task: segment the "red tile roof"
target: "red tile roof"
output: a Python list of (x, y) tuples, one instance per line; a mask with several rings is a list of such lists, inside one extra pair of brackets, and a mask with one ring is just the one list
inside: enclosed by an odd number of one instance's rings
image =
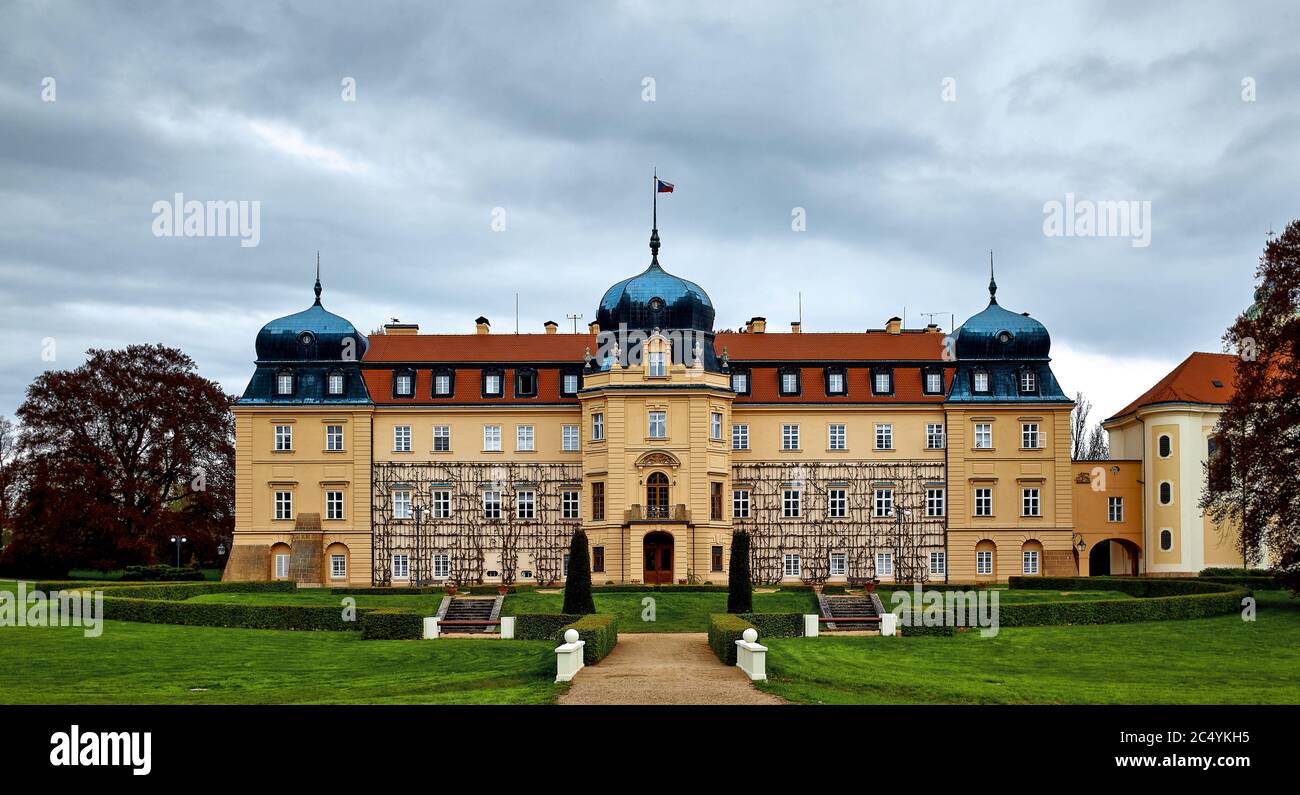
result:
[(496, 362), (507, 363), (530, 362), (581, 362), (588, 346), (594, 355), (598, 348), (595, 336), (586, 334), (492, 334), (432, 335), (373, 335), (369, 337), (369, 347), (363, 360), (367, 362), (422, 362), (459, 363)]
[(715, 339), (715, 348), (720, 354), (725, 347), (732, 361), (801, 361), (862, 360), (942, 360), (944, 334), (911, 331), (897, 334), (880, 331), (845, 333), (735, 333), (719, 334)]
[(779, 373), (777, 367), (759, 367), (750, 369), (750, 394), (736, 396), (735, 403), (801, 403), (816, 402), (839, 403), (942, 403), (953, 378), (953, 370), (949, 368), (944, 371), (944, 389), (942, 393), (931, 395), (924, 393), (920, 368), (894, 368), (894, 395), (876, 395), (872, 393), (870, 371), (866, 368), (848, 368), (846, 374), (847, 395), (826, 395), (824, 372), (822, 367), (800, 367), (801, 396), (782, 396), (779, 392)]
[[(1231, 401), (1235, 387), (1235, 371), (1237, 359), (1236, 355), (1194, 352), (1151, 388), (1107, 421), (1120, 418), (1146, 406), (1165, 403), (1189, 403), (1213, 405), (1223, 405)], [(1223, 386), (1215, 386), (1214, 381), (1218, 382)]]
[(427, 405), (476, 403), (481, 404), (528, 405), (564, 403), (578, 405), (577, 397), (560, 397), (560, 374), (557, 368), (537, 368), (537, 397), (517, 398), (513, 395), (515, 369), (502, 368), (503, 397), (482, 397), (482, 370), (478, 368), (461, 368), (456, 368), (452, 396), (432, 396), (432, 370), (416, 368), (416, 379), (414, 395), (408, 398), (393, 397), (393, 369), (363, 369), (362, 373), (372, 400), (377, 404), (392, 405), (410, 404)]

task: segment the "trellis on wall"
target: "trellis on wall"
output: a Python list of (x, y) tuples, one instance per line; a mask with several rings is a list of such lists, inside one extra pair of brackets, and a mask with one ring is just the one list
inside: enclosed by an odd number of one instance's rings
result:
[[(514, 583), (526, 571), (538, 583), (553, 583), (562, 577), (563, 558), (579, 519), (563, 519), (562, 492), (581, 491), (581, 465), (554, 463), (375, 463), (372, 480), (373, 576), (374, 585), (392, 585), (392, 555), (409, 555), (411, 582), (432, 580), (434, 555), (449, 556), (448, 580), (458, 584), (483, 582), (486, 575), (488, 555), (499, 552), (499, 577), (504, 584)], [(410, 492), (412, 504), (411, 518), (395, 519), (393, 493), (399, 491)], [(499, 491), (501, 498), (501, 518), (486, 518), (484, 508), (484, 492)], [(450, 516), (433, 516), (432, 492), (447, 491), (450, 497)], [(519, 518), (517, 497), (520, 490), (534, 493), (533, 518)], [(414, 508), (424, 508), (418, 523)]]
[[(944, 464), (918, 461), (885, 462), (759, 462), (733, 465), (733, 488), (750, 490), (750, 518), (733, 518), (734, 527), (751, 533), (751, 576), (755, 583), (770, 584), (782, 579), (786, 554), (799, 554), (801, 579), (817, 584), (830, 577), (831, 552), (846, 554), (846, 574), (850, 577), (877, 577), (877, 553), (890, 553), (896, 582), (928, 582), (931, 578), (929, 553), (945, 551), (946, 517), (927, 515), (927, 488), (944, 488)], [(829, 516), (830, 489), (844, 489), (847, 504), (844, 518)], [(787, 518), (783, 515), (785, 490), (796, 489), (800, 492), (800, 516)], [(885, 517), (876, 515), (876, 489), (891, 489), (893, 508)]]

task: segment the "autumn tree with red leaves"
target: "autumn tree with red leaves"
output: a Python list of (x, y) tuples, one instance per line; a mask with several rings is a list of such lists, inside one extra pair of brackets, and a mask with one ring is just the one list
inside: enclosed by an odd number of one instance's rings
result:
[(1206, 467), (1207, 483), (1200, 507), (1221, 526), (1234, 528), (1236, 544), (1246, 567), (1269, 560), (1293, 591), (1300, 589), (1300, 221), (1293, 221), (1282, 235), (1268, 241), (1256, 272), (1255, 304), (1237, 318), (1224, 337), (1225, 349), (1237, 354), (1234, 397), (1218, 422), (1211, 438), (1212, 452)]
[(89, 350), (86, 362), (74, 370), (48, 371), (33, 381), (17, 414), (22, 426), (20, 445), (25, 471), (25, 488), (11, 518), (12, 538), (0, 555), (0, 566), (25, 574), (62, 575), (74, 567), (109, 568), (173, 560), (172, 534), (184, 534), (189, 540), (184, 556), (215, 561), (217, 544), (228, 539), (233, 526), (234, 454), (232, 400), (217, 384), (198, 375), (194, 361), (182, 351), (160, 345), (134, 345), (122, 350)]

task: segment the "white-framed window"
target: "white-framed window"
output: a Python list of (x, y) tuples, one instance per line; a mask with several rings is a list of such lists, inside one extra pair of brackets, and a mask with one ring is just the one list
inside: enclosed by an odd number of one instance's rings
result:
[(530, 425), (519, 425), (517, 428), (517, 451), (532, 451), (535, 449), (534, 426)]
[(502, 447), (501, 430), (501, 426), (497, 425), (485, 425), (483, 431), (483, 447), (484, 451), (501, 451)]
[(275, 426), (274, 436), (275, 451), (288, 451), (292, 450), (292, 426), (287, 424)]
[(787, 577), (799, 577), (801, 574), (801, 559), (799, 554), (785, 554), (783, 560), (783, 575)]
[(648, 414), (648, 438), (659, 439), (667, 438), (666, 419), (666, 412), (662, 411), (650, 411)]
[(392, 560), (392, 575), (394, 580), (406, 580), (410, 578), (409, 556), (405, 554), (394, 554)]
[(666, 375), (666, 354), (662, 351), (653, 351), (648, 354), (648, 367), (647, 374), (652, 377), (662, 377)]
[(846, 426), (844, 423), (831, 423), (828, 427), (828, 448), (832, 450), (843, 450), (847, 449)]
[(439, 519), (449, 518), (451, 515), (451, 494), (449, 490), (443, 489), (436, 489), (431, 492), (431, 510), (432, 518)]
[(344, 519), (344, 493), (341, 491), (334, 490), (326, 492), (326, 520), (340, 520)]
[(500, 396), (502, 393), (502, 376), (498, 373), (489, 373), (484, 375), (484, 386), (483, 388), (484, 394), (492, 396)]
[(451, 429), (449, 425), (435, 425), (432, 430), (433, 448), (433, 452), (449, 452), (451, 448), (450, 444), (451, 434)]
[(974, 427), (975, 435), (975, 448), (980, 449), (990, 449), (993, 447), (992, 436), (992, 423), (976, 423)]
[(1036, 391), (1036, 377), (1034, 372), (1029, 370), (1021, 371), (1020, 378), (1020, 391), (1023, 393), (1032, 393)]
[(874, 494), (874, 516), (879, 517), (888, 517), (893, 515), (893, 488), (876, 488)]
[(599, 441), (605, 439), (604, 428), (604, 420), (603, 413), (594, 413), (592, 416), (592, 441)]
[(407, 519), (411, 518), (411, 491), (403, 490), (392, 491), (392, 517), (395, 519)]
[(449, 555), (443, 554), (434, 554), (432, 557), (432, 577), (435, 579), (445, 579), (449, 577), (450, 569), (450, 560)]
[(930, 573), (933, 575), (946, 574), (946, 551), (932, 551), (930, 554)]
[(1026, 487), (1022, 489), (1022, 515), (1028, 517), (1036, 517), (1041, 515), (1040, 510), (1040, 489), (1037, 487)]
[(944, 423), (928, 423), (926, 432), (927, 436), (927, 449), (943, 449), (945, 445)]
[(333, 554), (331, 557), (331, 579), (342, 579), (346, 577), (346, 559), (345, 555), (339, 554)]
[(783, 424), (782, 429), (782, 450), (800, 450), (800, 426), (797, 424)]
[(562, 377), (562, 392), (567, 395), (571, 395), (576, 394), (579, 390), (580, 382), (579, 375), (575, 373), (565, 373)]
[(945, 515), (946, 494), (944, 487), (928, 487), (926, 490), (926, 517), (941, 517)]
[(799, 489), (785, 489), (783, 492), (783, 518), (798, 518), (801, 514), (801, 493)]
[(279, 490), (274, 493), (274, 515), (276, 520), (291, 520), (293, 517), (292, 502), (292, 492), (287, 490)]
[(1039, 574), (1039, 553), (1035, 550), (1024, 550), (1022, 553), (1022, 573), (1027, 574)]
[(277, 394), (282, 395), (291, 395), (293, 392), (294, 379), (292, 373), (279, 373), (276, 378), (277, 390)]
[(344, 376), (340, 373), (330, 373), (327, 377), (327, 390), (329, 395), (341, 395), (344, 391)]
[(534, 519), (536, 515), (536, 496), (534, 491), (527, 490), (516, 491), (516, 519)]
[(710, 425), (710, 439), (718, 441), (722, 441), (723, 415), (721, 412), (711, 412)]
[(892, 431), (893, 427), (891, 423), (879, 423), (875, 425), (876, 435), (876, 449), (881, 450), (886, 450), (893, 449), (893, 436)]
[(344, 446), (343, 425), (327, 425), (325, 434), (326, 450), (331, 452), (344, 451)]
[(830, 518), (847, 518), (847, 489), (840, 487), (828, 489), (828, 500), (827, 513)]
[(502, 514), (502, 509), (501, 492), (497, 490), (485, 490), (483, 493), (483, 516), (487, 519), (500, 519)]
[(436, 373), (434, 376), (434, 391), (436, 395), (445, 396), (451, 394), (451, 375), (448, 373)]
[(1170, 551), (1173, 547), (1173, 539), (1172, 530), (1168, 528), (1161, 528), (1159, 535), (1159, 543), (1161, 551)]
[(394, 427), (394, 437), (393, 448), (394, 452), (409, 452), (412, 450), (411, 441), (412, 436), (411, 431), (411, 426), (407, 425), (399, 425)]
[(286, 579), (289, 575), (289, 563), (290, 555), (281, 553), (275, 555), (275, 579)]
[(748, 391), (748, 373), (742, 372), (732, 373), (731, 380), (733, 392), (744, 393)]
[(875, 569), (877, 577), (893, 577), (893, 566), (892, 553), (876, 553), (876, 564)]
[(736, 450), (745, 450), (749, 449), (749, 426), (746, 424), (733, 424), (732, 429), (732, 448)]
[(840, 372), (830, 372), (827, 377), (828, 393), (834, 395), (844, 394), (845, 390), (844, 379), (844, 374)]
[(1158, 491), (1158, 499), (1160, 504), (1165, 505), (1171, 504), (1173, 495), (1171, 482), (1164, 481), (1159, 484)]
[(562, 492), (562, 518), (571, 520), (580, 518), (580, 492), (573, 490), (567, 490)]
[(976, 552), (977, 560), (977, 575), (991, 575), (993, 572), (992, 559), (992, 552), (988, 550), (984, 550)]
[(973, 391), (977, 393), (985, 393), (989, 392), (989, 374), (985, 371), (980, 370), (973, 373)]
[(932, 394), (938, 394), (942, 392), (943, 386), (942, 373), (934, 371), (930, 371), (925, 373), (925, 392)]
[(746, 489), (735, 489), (733, 492), (733, 518), (750, 518), (751, 492)]
[(1124, 522), (1123, 496), (1110, 496), (1108, 499), (1108, 522)]
[(1026, 449), (1038, 449), (1041, 445), (1041, 437), (1039, 429), (1039, 423), (1022, 423), (1022, 447)]
[(877, 394), (886, 394), (892, 391), (892, 377), (890, 372), (878, 372), (874, 374), (874, 392)]
[(564, 425), (562, 428), (562, 451), (578, 451), (580, 448), (580, 430), (578, 425)]
[(978, 487), (974, 489), (975, 507), (975, 516), (992, 516), (992, 487)]
[(781, 374), (781, 390), (782, 394), (792, 395), (798, 393), (799, 389), (798, 376), (796, 372), (785, 372)]
[(847, 558), (846, 553), (840, 552), (832, 552), (830, 555), (830, 576), (845, 576), (847, 569)]
[(413, 380), (410, 374), (400, 374), (395, 377), (395, 393), (402, 396), (410, 396), (413, 392)]

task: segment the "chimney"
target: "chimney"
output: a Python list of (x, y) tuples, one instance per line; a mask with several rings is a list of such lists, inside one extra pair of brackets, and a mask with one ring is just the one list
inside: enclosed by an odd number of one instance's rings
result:
[(890, 318), (886, 323), (885, 330), (887, 333), (896, 335), (901, 333), (901, 318), (896, 316)]
[(801, 332), (801, 321), (794, 321), (790, 323), (791, 327), (791, 333), (797, 334)]
[(417, 335), (419, 330), (418, 324), (406, 324), (397, 322), (394, 318), (394, 322), (383, 325), (385, 335), (401, 336), (408, 335)]
[(558, 329), (558, 322), (548, 320), (544, 324), (546, 334), (551, 335), (556, 334)]
[(758, 334), (765, 333), (765, 318), (761, 317), (754, 317), (747, 323), (747, 329), (752, 333)]
[(476, 325), (476, 332), (480, 335), (485, 335), (490, 333), (490, 321), (485, 317), (481, 316), (475, 319)]
[(589, 334), (596, 335), (600, 334), (600, 327), (599, 322), (593, 321), (588, 324), (588, 328)]
[(940, 328), (937, 324), (931, 323), (926, 326), (925, 331), (926, 333), (930, 333), (937, 334), (942, 333)]

